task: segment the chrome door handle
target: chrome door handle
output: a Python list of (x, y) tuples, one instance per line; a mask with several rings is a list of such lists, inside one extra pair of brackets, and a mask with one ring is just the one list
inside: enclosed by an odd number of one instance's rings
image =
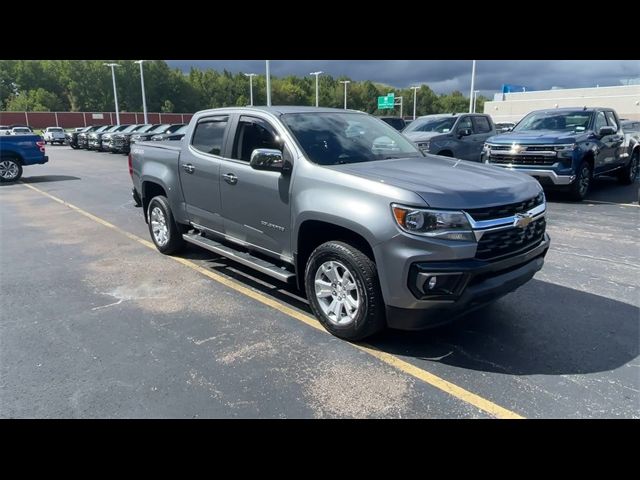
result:
[(226, 173), (228, 174), (223, 174), (222, 176), (226, 182), (232, 185), (236, 184), (238, 180), (238, 178), (232, 173)]
[(193, 173), (195, 169), (193, 165), (191, 164), (183, 164), (183, 168), (186, 172), (191, 174)]

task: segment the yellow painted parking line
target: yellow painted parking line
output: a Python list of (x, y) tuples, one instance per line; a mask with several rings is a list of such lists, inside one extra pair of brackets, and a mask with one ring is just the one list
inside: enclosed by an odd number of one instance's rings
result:
[[(370, 345), (365, 344), (347, 343), (367, 353), (384, 363), (400, 371), (434, 387), (497, 418), (506, 419), (520, 419), (524, 417), (493, 402), (454, 384), (436, 375), (414, 365), (396, 356), (380, 350)], [(324, 333), (329, 334), (315, 318), (294, 309), (280, 302), (247, 287), (229, 278), (211, 271), (187, 259), (171, 256), (165, 256), (171, 259), (261, 303), (269, 306), (299, 321)], [(80, 208), (31, 185), (20, 182), (25, 186), (49, 198), (108, 228), (112, 229), (137, 242), (151, 249), (156, 249), (154, 244), (122, 229)]]

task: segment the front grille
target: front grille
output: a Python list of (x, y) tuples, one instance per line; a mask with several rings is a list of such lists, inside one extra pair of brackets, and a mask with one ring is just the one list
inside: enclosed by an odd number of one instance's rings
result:
[(516, 227), (492, 232), (488, 232), (484, 234), (478, 243), (476, 254), (476, 259), (486, 260), (517, 253), (533, 248), (540, 244), (543, 239), (546, 225), (545, 217), (543, 217), (533, 222), (523, 229)]
[(492, 207), (472, 209), (466, 209), (465, 211), (476, 221), (496, 219), (513, 216), (518, 213), (524, 213), (543, 203), (544, 199), (544, 195), (541, 191), (539, 195), (528, 200), (522, 202), (498, 206)]
[(529, 165), (552, 165), (557, 162), (556, 157), (551, 157), (538, 155), (532, 154), (534, 155), (509, 155), (489, 156), (489, 162), (495, 164)]
[(112, 143), (114, 147), (120, 147), (124, 145), (125, 143), (125, 142), (124, 138), (115, 138)]

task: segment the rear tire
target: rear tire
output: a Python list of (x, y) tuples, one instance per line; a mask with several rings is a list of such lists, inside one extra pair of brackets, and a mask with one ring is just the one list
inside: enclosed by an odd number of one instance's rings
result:
[(628, 165), (622, 169), (618, 174), (618, 180), (621, 184), (625, 185), (629, 185), (634, 183), (638, 176), (640, 169), (640, 150), (636, 149), (632, 156), (630, 161)]
[(12, 157), (4, 157), (0, 159), (0, 182), (5, 183), (13, 182), (17, 181), (21, 178), (23, 171), (20, 161)]
[(165, 196), (159, 195), (150, 200), (147, 213), (149, 231), (152, 239), (156, 247), (161, 253), (169, 255), (177, 252), (184, 247), (185, 243), (182, 234), (184, 229), (176, 223), (167, 199)]
[(591, 166), (587, 161), (583, 161), (578, 168), (576, 178), (569, 188), (569, 195), (572, 200), (577, 201), (582, 201), (587, 196), (593, 179), (593, 174)]
[(352, 341), (358, 341), (374, 334), (385, 328), (385, 307), (382, 297), (378, 275), (375, 263), (357, 248), (344, 242), (330, 241), (319, 246), (312, 253), (305, 268), (305, 289), (312, 311), (327, 331), (340, 338)]

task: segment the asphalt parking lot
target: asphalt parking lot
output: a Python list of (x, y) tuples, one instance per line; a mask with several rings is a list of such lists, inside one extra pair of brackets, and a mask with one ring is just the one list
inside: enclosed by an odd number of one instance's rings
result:
[(0, 185), (0, 417), (78, 418), (265, 418), (389, 417), (414, 418), (640, 418), (640, 211), (637, 184), (623, 188), (614, 180), (597, 180), (588, 201), (576, 205), (556, 195), (548, 196), (548, 229), (553, 242), (542, 272), (516, 292), (448, 327), (418, 333), (388, 331), (363, 345), (349, 344), (318, 329), (304, 300), (296, 292), (257, 273), (193, 246), (177, 258), (163, 256), (152, 248), (141, 210), (133, 206), (126, 156), (73, 150), (65, 146), (47, 146), (48, 165), (27, 167), (21, 183)]

